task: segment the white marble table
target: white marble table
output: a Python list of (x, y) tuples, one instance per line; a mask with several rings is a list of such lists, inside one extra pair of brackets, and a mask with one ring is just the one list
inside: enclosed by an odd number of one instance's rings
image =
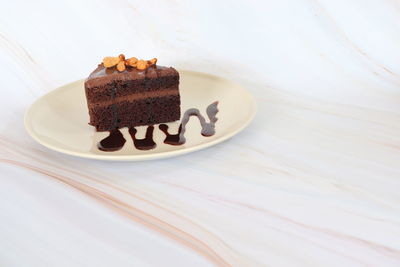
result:
[[(395, 0), (333, 0), (228, 1), (51, 1), (5, 1), (0, 10), (1, 129), (0, 134), (0, 266), (282, 266), (400, 266), (400, 2)], [(231, 140), (206, 150), (174, 158), (149, 162), (122, 163), (104, 162), (75, 158), (51, 151), (34, 142), (23, 129), (23, 112), (38, 97), (58, 86), (85, 77), (103, 57), (122, 53), (148, 58), (156, 56), (165, 65), (217, 74), (243, 84), (257, 97), (259, 112), (251, 126)]]

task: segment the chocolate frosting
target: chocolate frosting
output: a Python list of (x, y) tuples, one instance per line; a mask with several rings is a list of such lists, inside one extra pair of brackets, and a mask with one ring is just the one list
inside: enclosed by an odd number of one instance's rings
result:
[(134, 80), (148, 78), (155, 78), (176, 75), (178, 74), (176, 70), (171, 67), (167, 67), (156, 65), (151, 66), (145, 70), (139, 70), (135, 68), (131, 67), (127, 67), (125, 71), (121, 72), (117, 71), (115, 67), (109, 68), (105, 68), (102, 62), (88, 77), (85, 82), (85, 87), (97, 87), (95, 86), (106, 84), (116, 80), (123, 81)]

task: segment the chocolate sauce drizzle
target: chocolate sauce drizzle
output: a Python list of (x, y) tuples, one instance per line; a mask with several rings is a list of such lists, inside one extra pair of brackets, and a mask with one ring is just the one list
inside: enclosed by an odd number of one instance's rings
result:
[(160, 124), (159, 127), (160, 130), (163, 131), (166, 136), (164, 143), (171, 145), (181, 145), (185, 143), (186, 139), (184, 135), (186, 131), (186, 126), (191, 116), (197, 116), (200, 122), (202, 129), (201, 134), (207, 137), (211, 136), (215, 134), (215, 124), (217, 120), (216, 115), (218, 112), (217, 104), (218, 106), (218, 100), (207, 107), (207, 115), (210, 121), (208, 124), (205, 119), (201, 114), (199, 110), (195, 108), (192, 108), (186, 111), (183, 117), (177, 134), (170, 134), (168, 131), (168, 125), (164, 124)]
[(116, 130), (118, 127), (118, 116), (117, 111), (118, 111), (116, 103), (115, 105), (115, 100), (117, 93), (117, 88), (115, 84), (114, 85), (112, 88), (111, 96), (112, 100), (113, 103), (111, 107), (112, 111), (113, 122), (113, 126)]
[(141, 150), (148, 150), (152, 149), (156, 147), (156, 143), (154, 142), (153, 137), (154, 126), (148, 126), (146, 132), (145, 138), (143, 139), (137, 139), (136, 136), (137, 130), (133, 127), (129, 128), (129, 132), (132, 138), (135, 148)]
[[(210, 122), (207, 122), (198, 109), (194, 108), (189, 109), (185, 112), (178, 130), (178, 134), (170, 134), (168, 131), (168, 125), (160, 123), (159, 128), (166, 136), (163, 143), (171, 145), (183, 145), (186, 141), (185, 134), (186, 130), (186, 126), (189, 121), (191, 116), (195, 116), (198, 118), (202, 128), (201, 133), (204, 136), (208, 137), (215, 134), (215, 124), (218, 120), (216, 116), (218, 112), (218, 100), (207, 107), (206, 112)], [(100, 150), (110, 152), (120, 150), (124, 145), (126, 141), (121, 132), (117, 129), (110, 131), (109, 136), (99, 142), (98, 147)], [(135, 127), (129, 128), (129, 132), (133, 141), (135, 148), (139, 150), (148, 150), (153, 149), (157, 146), (153, 139), (154, 126), (147, 126), (146, 134), (144, 139), (137, 139), (136, 136), (137, 131)]]
[(98, 143), (98, 149), (102, 150), (103, 151), (110, 152), (120, 150), (124, 145), (126, 141), (121, 132), (117, 129), (111, 131), (110, 132), (109, 136), (102, 140)]

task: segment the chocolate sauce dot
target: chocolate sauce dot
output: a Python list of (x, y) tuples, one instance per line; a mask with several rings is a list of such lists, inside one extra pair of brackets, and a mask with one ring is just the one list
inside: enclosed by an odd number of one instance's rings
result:
[(117, 129), (111, 131), (110, 132), (109, 136), (102, 140), (98, 143), (98, 148), (103, 151), (109, 152), (116, 151), (120, 150), (124, 145), (126, 141), (121, 132)]

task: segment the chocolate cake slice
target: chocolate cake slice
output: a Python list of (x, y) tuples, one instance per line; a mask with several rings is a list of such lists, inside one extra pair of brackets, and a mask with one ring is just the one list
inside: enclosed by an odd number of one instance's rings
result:
[[(179, 73), (174, 68), (155, 65), (155, 61), (137, 61), (136, 63), (130, 59), (126, 60), (121, 54), (121, 60), (117, 60), (110, 64), (106, 60), (95, 69), (85, 81), (85, 90), (89, 112), (90, 120), (89, 124), (95, 127), (97, 131), (105, 131), (125, 127), (131, 127), (143, 125), (149, 125), (175, 121), (180, 119)], [(134, 63), (129, 65), (129, 60)], [(112, 67), (104, 67), (107, 66), (112, 65)]]

